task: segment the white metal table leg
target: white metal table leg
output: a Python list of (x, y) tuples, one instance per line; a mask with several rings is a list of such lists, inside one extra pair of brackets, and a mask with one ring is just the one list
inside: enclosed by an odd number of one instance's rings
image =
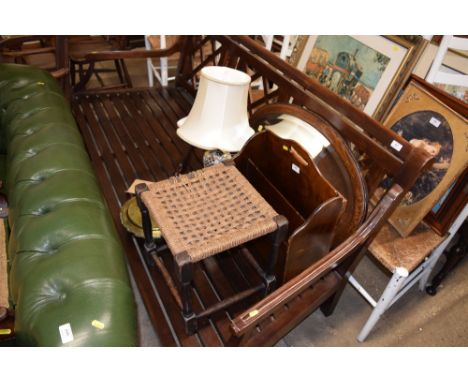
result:
[(281, 57), (284, 61), (287, 58), (289, 50), (290, 39), (290, 35), (283, 35), (283, 41), (280, 54), (280, 59)]
[(272, 48), (274, 37), (274, 35), (262, 35), (263, 41), (264, 39), (265, 46), (267, 50), (271, 50)]
[[(161, 85), (165, 87), (168, 85), (168, 61), (167, 57), (161, 57), (160, 60), (161, 80)], [(160, 35), (160, 46), (161, 50), (166, 48), (166, 36), (164, 35)]]
[[(153, 87), (154, 86), (153, 69), (152, 59), (151, 58), (147, 58), (147, 63), (148, 81), (149, 87)], [(145, 44), (146, 51), (147, 50), (151, 50), (151, 46), (149, 42), (148, 37), (146, 34), (144, 38)]]
[(357, 338), (358, 341), (363, 342), (367, 337), (370, 332), (376, 324), (382, 315), (391, 304), (395, 296), (398, 292), (404, 285), (405, 281), (409, 274), (405, 268), (400, 267), (396, 268), (394, 273), (383, 293), (378, 302), (376, 306), (373, 310), (366, 323), (359, 334)]

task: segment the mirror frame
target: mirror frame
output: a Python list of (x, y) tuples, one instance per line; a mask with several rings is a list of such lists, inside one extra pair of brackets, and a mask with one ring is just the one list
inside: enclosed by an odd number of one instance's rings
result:
[[(341, 183), (337, 182), (336, 175), (328, 170), (324, 163), (319, 160), (322, 154), (313, 159), (322, 174), (348, 201), (347, 206), (339, 225), (334, 241), (333, 247), (345, 240), (361, 225), (367, 215), (368, 195), (366, 183), (361, 170), (350, 148), (344, 139), (332, 125), (320, 116), (314, 113), (293, 104), (276, 103), (263, 106), (254, 113), (250, 120), (250, 127), (251, 125), (257, 132), (260, 126), (264, 127), (266, 121), (277, 118), (283, 114), (289, 114), (303, 121), (321, 133), (331, 143), (326, 149), (321, 152), (327, 151), (335, 161), (339, 158), (340, 163), (336, 163), (342, 172)], [(343, 184), (347, 185), (343, 189)]]

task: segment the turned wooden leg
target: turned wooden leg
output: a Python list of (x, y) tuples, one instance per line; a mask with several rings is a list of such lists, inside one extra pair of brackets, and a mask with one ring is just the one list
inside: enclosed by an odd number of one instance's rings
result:
[(120, 62), (121, 69), (123, 73), (123, 76), (126, 87), (130, 88), (133, 86), (132, 83), (131, 77), (128, 71), (128, 69), (126, 65), (124, 60), (122, 59)]
[(277, 224), (277, 230), (272, 233), (272, 247), (271, 251), (270, 256), (266, 270), (265, 281), (266, 283), (265, 294), (268, 294), (274, 286), (276, 280), (275, 273), (275, 268), (277, 261), (281, 244), (287, 237), (288, 231), (288, 220), (283, 216), (280, 215), (275, 217), (275, 220)]
[(192, 274), (192, 264), (191, 259), (186, 251), (175, 255), (175, 270), (178, 278), (182, 303), (182, 311), (186, 332), (189, 336), (197, 331), (197, 320), (192, 307), (192, 296), (191, 292)]

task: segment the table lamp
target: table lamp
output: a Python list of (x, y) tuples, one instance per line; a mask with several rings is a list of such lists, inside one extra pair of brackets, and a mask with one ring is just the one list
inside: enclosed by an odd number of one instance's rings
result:
[(226, 152), (238, 152), (247, 140), (254, 134), (254, 130), (249, 126), (247, 108), (248, 91), (251, 80), (250, 76), (243, 72), (228, 67), (216, 66), (202, 68), (199, 86), (194, 104), (187, 117), (178, 121), (177, 135), (186, 142), (193, 146), (206, 150), (220, 150)]

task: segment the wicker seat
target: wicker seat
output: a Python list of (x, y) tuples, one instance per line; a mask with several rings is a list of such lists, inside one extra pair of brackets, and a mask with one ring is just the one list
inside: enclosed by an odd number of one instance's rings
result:
[[(279, 246), (287, 234), (287, 220), (275, 212), (272, 208), (244, 177), (234, 165), (230, 163), (217, 165), (154, 183), (139, 184), (136, 188), (137, 200), (142, 212), (147, 258), (150, 264), (156, 264), (160, 269), (168, 284), (173, 286), (174, 297), (183, 310), (187, 333), (192, 333), (197, 330), (198, 320), (262, 290), (266, 293), (270, 290), (275, 280), (274, 272)], [(202, 260), (273, 232), (272, 249), (266, 271), (259, 272), (263, 279), (263, 283), (217, 304), (196, 315), (191, 308), (191, 265)], [(150, 234), (152, 229), (150, 217), (158, 223), (168, 248), (174, 257), (179, 285), (175, 287), (169, 273), (158, 259), (158, 250)], [(257, 269), (262, 270), (257, 263)]]
[(202, 259), (232, 248), (276, 230), (277, 225), (274, 219), (277, 214), (234, 166), (218, 165), (186, 174), (148, 185), (150, 192), (141, 195), (153, 218), (159, 223), (164, 237), (173, 255), (186, 251), (193, 263)]

